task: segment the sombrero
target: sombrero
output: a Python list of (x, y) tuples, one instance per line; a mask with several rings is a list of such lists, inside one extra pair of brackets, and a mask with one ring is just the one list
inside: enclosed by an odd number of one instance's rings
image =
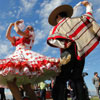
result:
[(48, 20), (49, 24), (53, 26), (57, 25), (56, 19), (55, 21), (57, 15), (62, 12), (65, 12), (69, 18), (70, 17), (71, 17), (73, 13), (73, 8), (69, 5), (63, 5), (59, 6), (53, 10), (49, 16)]

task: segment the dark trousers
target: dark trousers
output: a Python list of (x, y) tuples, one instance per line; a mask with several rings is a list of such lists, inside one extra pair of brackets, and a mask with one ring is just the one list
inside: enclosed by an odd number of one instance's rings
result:
[(1, 98), (0, 100), (6, 100), (5, 93), (4, 92), (4, 88), (0, 88), (0, 92)]
[(100, 87), (96, 87), (96, 91), (99, 98), (100, 100)]
[(77, 100), (76, 95), (76, 91), (75, 86), (72, 80), (70, 80), (68, 81), (68, 85), (70, 88), (70, 96), (72, 99), (73, 100)]
[(71, 47), (63, 51), (61, 56), (64, 55), (66, 55), (66, 53), (70, 53), (71, 55), (71, 60), (68, 64), (64, 65), (61, 67), (61, 71), (60, 73), (56, 78), (52, 93), (53, 93), (53, 100), (65, 100), (65, 93), (64, 89), (66, 88), (66, 83), (68, 80), (72, 80), (75, 86), (75, 91), (76, 97), (77, 99), (75, 100), (90, 100), (88, 97), (88, 93), (87, 88), (84, 82), (84, 80), (82, 76), (83, 68), (84, 68), (84, 64), (85, 60), (84, 59), (80, 61), (79, 61), (76, 59), (74, 46), (72, 45)]
[(41, 91), (40, 89), (40, 96), (41, 100), (46, 100), (46, 89), (42, 89)]

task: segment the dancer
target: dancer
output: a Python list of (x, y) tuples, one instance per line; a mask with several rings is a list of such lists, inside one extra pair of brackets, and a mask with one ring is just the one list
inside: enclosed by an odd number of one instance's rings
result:
[(69, 53), (71, 55), (71, 59), (69, 63), (61, 67), (61, 72), (56, 78), (55, 84), (53, 88), (53, 99), (56, 100), (64, 100), (64, 89), (66, 85), (66, 81), (70, 80), (70, 78), (73, 82), (75, 86), (75, 88), (76, 96), (77, 100), (89, 100), (87, 88), (84, 82), (84, 80), (82, 76), (83, 69), (84, 67), (85, 61), (84, 57), (86, 56), (98, 45), (100, 37), (100, 28), (96, 22), (95, 21), (92, 15), (92, 6), (88, 1), (84, 1), (80, 3), (83, 4), (86, 8), (86, 14), (80, 17), (73, 18), (69, 18), (72, 16), (73, 12), (73, 8), (69, 5), (63, 5), (56, 8), (52, 11), (50, 15), (48, 20), (50, 25), (54, 26), (52, 30), (51, 29), (50, 34), (47, 40), (47, 43), (51, 46), (56, 47), (61, 49), (61, 55), (62, 59), (64, 57), (66, 58)]
[[(22, 31), (19, 26), (19, 24), (23, 23), (23, 21), (16, 21), (15, 23), (11, 23), (8, 28), (6, 34), (7, 39), (11, 42), (12, 45), (16, 47), (16, 48), (15, 52), (5, 59), (0, 59), (0, 84), (7, 85), (13, 94), (16, 100), (22, 100), (20, 92), (18, 86), (23, 85), (24, 90), (27, 91), (27, 94), (30, 98), (30, 100), (37, 100), (36, 96), (33, 90), (32, 88), (31, 90), (31, 82), (32, 84), (37, 83), (43, 81), (47, 79), (53, 75), (56, 74), (58, 67), (59, 59), (47, 57), (33, 51), (31, 51), (35, 36), (33, 27), (29, 25), (29, 26), (26, 27), (25, 31)], [(16, 32), (20, 37), (15, 36), (11, 36), (11, 30), (13, 26)]]

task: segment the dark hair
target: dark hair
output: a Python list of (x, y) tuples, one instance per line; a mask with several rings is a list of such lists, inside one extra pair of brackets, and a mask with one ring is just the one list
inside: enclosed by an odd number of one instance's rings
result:
[(96, 72), (94, 72), (94, 75), (99, 74)]
[(56, 17), (57, 20), (58, 16), (58, 15), (62, 17), (63, 19), (65, 17), (66, 19), (67, 15), (65, 12), (60, 12)]
[(60, 12), (62, 13), (57, 14), (63, 18), (68, 16), (67, 15), (65, 12), (64, 12)]

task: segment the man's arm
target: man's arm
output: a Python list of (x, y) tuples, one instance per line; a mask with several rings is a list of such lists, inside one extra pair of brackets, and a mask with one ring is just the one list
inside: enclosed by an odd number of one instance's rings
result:
[(82, 1), (81, 4), (83, 4), (86, 8), (86, 13), (90, 12), (92, 14), (93, 13), (92, 4), (87, 1)]
[(59, 48), (64, 48), (62, 49), (67, 48), (69, 48), (71, 46), (72, 42), (70, 40), (66, 40), (65, 42), (65, 40), (61, 41), (57, 39), (50, 39), (49, 42), (50, 43), (55, 46)]
[(62, 42), (56, 39), (51, 39), (50, 38), (49, 43), (59, 48), (64, 48), (64, 42)]

